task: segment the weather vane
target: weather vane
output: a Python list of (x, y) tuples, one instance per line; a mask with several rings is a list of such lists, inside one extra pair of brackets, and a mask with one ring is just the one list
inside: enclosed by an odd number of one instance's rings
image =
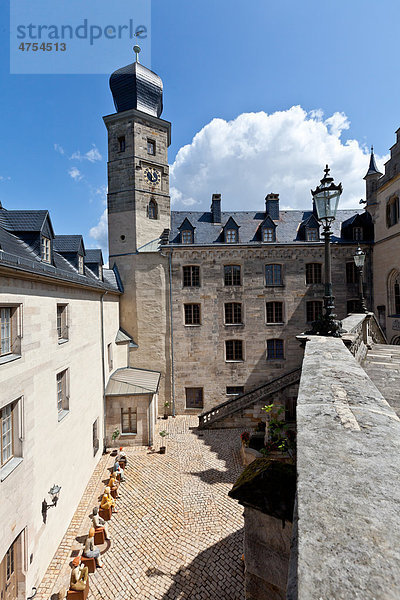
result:
[[(137, 44), (135, 44), (133, 48), (134, 51), (136, 55), (136, 62), (140, 62), (139, 58), (139, 54), (141, 50), (140, 46)], [(138, 37), (145, 31), (143, 30), (139, 30), (134, 33), (134, 37)]]

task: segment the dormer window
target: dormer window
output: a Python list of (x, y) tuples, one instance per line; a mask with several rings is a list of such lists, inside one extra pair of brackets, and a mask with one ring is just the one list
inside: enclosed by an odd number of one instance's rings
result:
[(273, 242), (275, 237), (275, 232), (273, 228), (264, 228), (262, 231), (262, 241), (265, 242)]
[(50, 239), (43, 236), (42, 235), (41, 250), (41, 257), (44, 262), (50, 263), (51, 261), (51, 243)]
[(353, 230), (353, 239), (356, 241), (361, 241), (363, 238), (363, 228), (361, 227), (354, 227)]
[(80, 274), (84, 274), (84, 261), (83, 256), (79, 255), (78, 256), (78, 269)]
[(192, 244), (193, 242), (193, 232), (189, 230), (183, 230), (181, 233), (181, 243), (184, 244)]
[(307, 228), (306, 231), (306, 241), (319, 241), (319, 236), (318, 229), (314, 228)]
[(233, 229), (230, 229), (226, 230), (226, 243), (234, 243), (238, 241), (238, 234), (237, 230)]
[(148, 206), (148, 218), (153, 220), (157, 220), (158, 216), (158, 207), (157, 202), (153, 199), (151, 199)]

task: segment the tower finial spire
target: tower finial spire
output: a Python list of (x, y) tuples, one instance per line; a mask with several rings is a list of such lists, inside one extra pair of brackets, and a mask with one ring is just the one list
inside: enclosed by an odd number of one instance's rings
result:
[(136, 55), (136, 62), (140, 63), (139, 56), (139, 52), (140, 54), (141, 49), (139, 45), (135, 44), (133, 48), (134, 51)]

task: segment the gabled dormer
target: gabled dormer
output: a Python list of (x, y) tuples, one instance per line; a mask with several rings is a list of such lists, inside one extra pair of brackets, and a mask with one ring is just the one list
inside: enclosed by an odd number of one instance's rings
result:
[(234, 217), (229, 217), (228, 221), (223, 228), (223, 238), (225, 243), (239, 243), (239, 226), (233, 218)]
[(276, 229), (277, 225), (276, 224), (269, 215), (263, 220), (263, 221), (260, 225), (259, 229), (261, 241), (264, 243), (276, 242)]
[(193, 226), (187, 217), (186, 216), (184, 220), (182, 223), (179, 227), (180, 237), (180, 243), (183, 244), (193, 244), (194, 242), (195, 227)]
[(84, 275), (84, 264), (85, 250), (82, 235), (59, 235), (54, 237), (54, 248), (57, 253), (63, 255), (61, 256), (71, 264), (78, 272), (80, 274)]
[(320, 224), (315, 215), (312, 212), (309, 216), (302, 221), (299, 228), (298, 233), (297, 239), (302, 241), (315, 242), (320, 241), (320, 236), (319, 232), (320, 228)]
[(373, 241), (374, 237), (374, 230), (371, 215), (367, 212), (360, 214), (356, 214), (342, 223), (341, 230), (341, 238), (347, 241), (357, 242), (366, 241)]
[(90, 270), (93, 274), (101, 280), (103, 280), (103, 266), (104, 264), (102, 255), (102, 251), (99, 249), (87, 249), (84, 259), (84, 263)]
[(40, 259), (44, 262), (51, 264), (53, 263), (53, 246), (54, 232), (48, 211), (44, 210), (34, 211), (3, 211), (2, 226), (8, 231), (12, 233), (22, 240), (36, 255)]

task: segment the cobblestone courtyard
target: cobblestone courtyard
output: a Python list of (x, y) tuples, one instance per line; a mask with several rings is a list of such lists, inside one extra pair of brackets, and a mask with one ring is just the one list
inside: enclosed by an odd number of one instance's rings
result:
[[(110, 548), (102, 548), (103, 568), (90, 575), (89, 599), (94, 600), (120, 600), (125, 599), (152, 600), (175, 600), (182, 599), (203, 600), (234, 600), (243, 598), (243, 573), (241, 557), (243, 550), (243, 528), (242, 507), (226, 495), (242, 469), (239, 456), (239, 430), (196, 431), (195, 427), (198, 421), (196, 417), (183, 416), (159, 421), (157, 429), (167, 429), (167, 455), (157, 453), (160, 437), (156, 434), (155, 453), (144, 448), (136, 449), (125, 448), (128, 458), (125, 483), (121, 483), (117, 511), (110, 522), (112, 539)], [(82, 536), (86, 535), (91, 523), (89, 516), (92, 507), (96, 505), (114, 458), (107, 454), (101, 460), (93, 475), (72, 522), (48, 570), (36, 597), (40, 600), (46, 600), (63, 587), (68, 588), (71, 558), (82, 546)]]

